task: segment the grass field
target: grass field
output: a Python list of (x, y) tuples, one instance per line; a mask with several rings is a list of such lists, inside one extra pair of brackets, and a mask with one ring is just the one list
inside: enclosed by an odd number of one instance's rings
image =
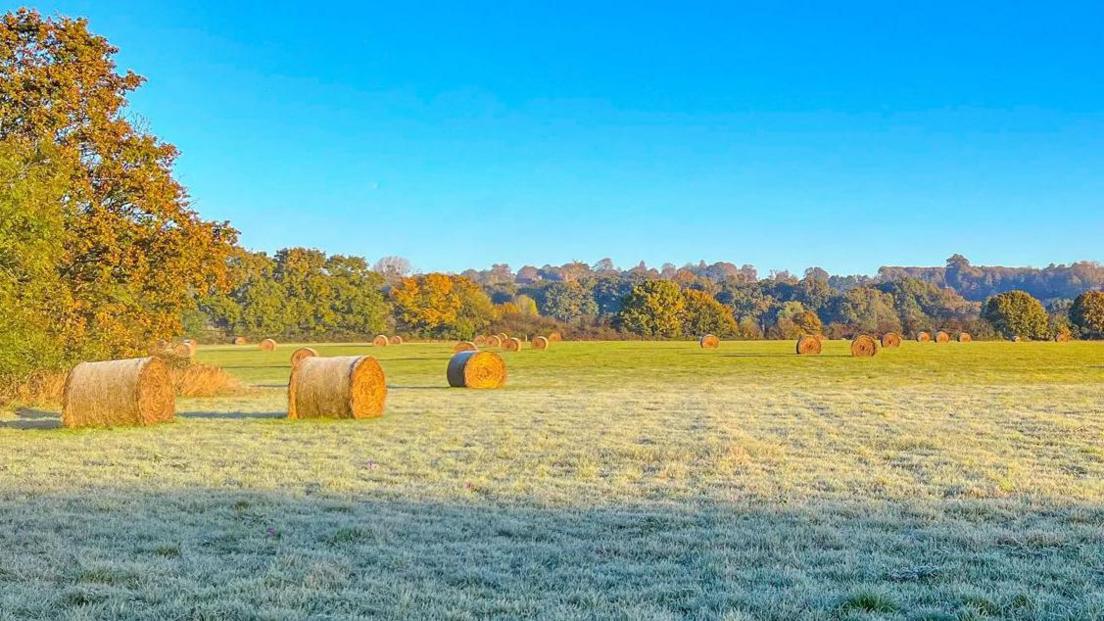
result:
[(0, 619), (580, 618), (585, 619), (1104, 619), (1104, 343), (907, 344), (869, 359), (852, 359), (844, 342), (828, 342), (823, 356), (798, 358), (789, 342), (749, 342), (704, 352), (691, 343), (559, 343), (546, 352), (505, 353), (511, 376), (505, 390), (482, 392), (444, 388), (449, 345), (318, 346), (323, 355), (371, 353), (381, 360), (391, 386), (384, 418), (360, 421), (284, 421), (289, 344), (270, 352), (230, 347), (202, 348), (199, 359), (224, 366), (248, 386), (240, 396), (178, 401), (178, 422), (154, 428), (73, 431), (57, 429), (57, 412), (28, 410), (0, 415)]

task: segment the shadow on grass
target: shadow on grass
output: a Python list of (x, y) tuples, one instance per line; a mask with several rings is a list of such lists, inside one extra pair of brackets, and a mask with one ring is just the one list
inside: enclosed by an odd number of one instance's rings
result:
[(61, 419), (58, 413), (54, 411), (32, 408), (20, 408), (15, 411), (16, 420), (4, 421), (0, 421), (0, 428), (28, 430), (47, 429), (56, 429), (61, 427)]
[(196, 411), (190, 411), (188, 412), (178, 412), (176, 416), (180, 418), (189, 419), (241, 420), (250, 419), (278, 419), (287, 417), (287, 411), (265, 412), (218, 412)]

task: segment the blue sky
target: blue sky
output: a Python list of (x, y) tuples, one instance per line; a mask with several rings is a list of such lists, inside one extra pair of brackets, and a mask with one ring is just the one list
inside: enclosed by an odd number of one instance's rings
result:
[(870, 273), (883, 264), (937, 265), (957, 251), (979, 264), (1032, 265), (1104, 258), (1104, 3), (837, 3), (316, 3), (96, 2), (35, 3), (43, 13), (87, 16), (93, 29), (120, 47), (119, 64), (149, 78), (132, 100), (132, 112), (183, 152), (176, 171), (205, 218), (231, 220), (246, 246), (266, 251), (296, 244), (371, 258), (402, 254), (421, 270), (460, 270), (504, 261), (514, 267), (611, 257), (619, 266), (723, 260), (794, 272), (815, 264), (835, 273)]

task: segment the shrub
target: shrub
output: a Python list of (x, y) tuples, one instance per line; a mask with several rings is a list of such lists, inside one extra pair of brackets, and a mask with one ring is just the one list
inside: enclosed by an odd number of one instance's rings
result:
[(1070, 321), (1077, 327), (1082, 338), (1099, 339), (1104, 338), (1104, 291), (1087, 291), (1078, 296), (1074, 301), (1069, 314)]
[(1032, 296), (1024, 291), (1016, 290), (999, 294), (990, 298), (986, 303), (983, 316), (1001, 336), (1011, 339), (1016, 337), (1038, 339), (1046, 339), (1049, 335), (1048, 316), (1042, 304)]

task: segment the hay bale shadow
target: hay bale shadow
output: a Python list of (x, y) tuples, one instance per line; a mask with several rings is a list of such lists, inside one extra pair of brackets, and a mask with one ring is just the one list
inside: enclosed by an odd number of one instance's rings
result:
[(33, 408), (20, 408), (15, 410), (16, 420), (4, 421), (0, 421), (0, 428), (29, 430), (40, 429), (56, 429), (61, 427), (61, 419), (59, 414), (53, 411)]
[(228, 420), (263, 419), (275, 419), (284, 418), (288, 415), (286, 411), (261, 412), (221, 412), (199, 411), (193, 411), (189, 412), (179, 412), (175, 415), (180, 418), (193, 419)]

